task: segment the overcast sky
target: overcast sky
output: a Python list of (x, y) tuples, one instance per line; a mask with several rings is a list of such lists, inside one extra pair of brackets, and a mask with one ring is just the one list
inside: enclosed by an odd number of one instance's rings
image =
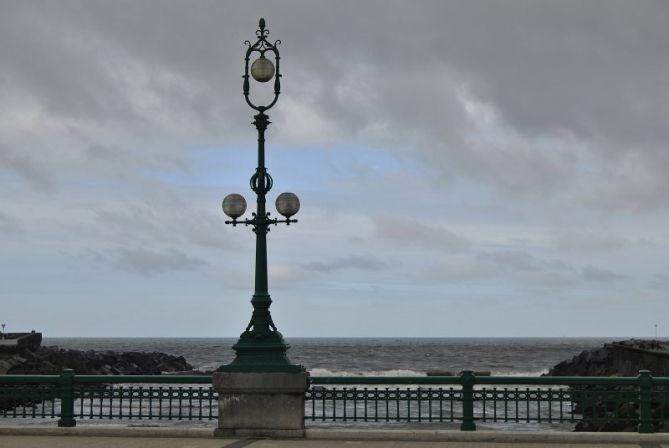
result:
[(291, 190), (302, 199), (298, 225), (272, 228), (268, 238), (273, 320), (285, 336), (654, 336), (669, 336), (669, 56), (669, 3), (662, 1), (264, 1), (4, 1), (0, 3), (0, 317), (8, 331), (37, 330), (51, 336), (238, 336), (250, 320), (255, 238), (249, 228), (225, 226), (220, 202), (227, 193), (241, 193), (253, 204), (248, 181), (256, 166), (256, 135), (242, 93), (244, 41), (254, 39), (259, 17), (266, 18), (271, 40), (281, 39), (282, 96), (270, 113), (266, 163), (276, 183), (268, 198), (270, 212), (277, 194)]

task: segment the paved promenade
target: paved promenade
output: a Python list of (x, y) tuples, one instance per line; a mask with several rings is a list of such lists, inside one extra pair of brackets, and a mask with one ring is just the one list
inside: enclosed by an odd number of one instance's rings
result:
[(646, 443), (620, 444), (607, 444), (587, 443), (583, 444), (563, 443), (540, 443), (498, 442), (393, 441), (387, 440), (380, 441), (330, 440), (236, 440), (195, 438), (101, 437), (75, 436), (10, 436), (0, 436), (0, 447), (5, 448), (172, 448), (310, 448), (350, 448), (359, 447), (382, 448), (435, 448), (439, 447), (486, 448), (511, 448), (515, 447), (534, 448), (548, 447), (553, 448), (566, 448), (576, 446), (580, 448), (669, 448), (669, 444)]
[(535, 448), (543, 447), (556, 448), (570, 447), (587, 448), (669, 448), (669, 434), (599, 433), (492, 431), (463, 432), (450, 430), (371, 430), (307, 429), (307, 438), (296, 440), (248, 439), (213, 439), (211, 429), (181, 428), (131, 428), (118, 426), (111, 427), (46, 428), (42, 427), (0, 427), (0, 448), (7, 448), (227, 448), (309, 448), (353, 448), (357, 447), (386, 448), (411, 448), (452, 447), (475, 448), (510, 448), (514, 447)]

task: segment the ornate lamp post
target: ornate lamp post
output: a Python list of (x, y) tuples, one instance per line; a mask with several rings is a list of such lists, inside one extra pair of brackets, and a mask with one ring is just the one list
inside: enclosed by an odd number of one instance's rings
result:
[[(231, 218), (226, 224), (251, 226), (256, 236), (255, 288), (251, 302), (254, 309), (250, 322), (233, 348), (237, 355), (230, 364), (219, 367), (219, 372), (304, 372), (304, 368), (289, 361), (286, 354), (288, 346), (273, 322), (269, 309), (272, 302), (268, 290), (267, 245), (266, 238), (270, 226), (282, 223), (289, 225), (298, 221), (292, 218), (300, 209), (299, 199), (292, 193), (281, 193), (276, 200), (276, 209), (285, 219), (270, 218), (270, 213), (266, 212), (266, 196), (273, 186), (273, 180), (267, 171), (265, 164), (265, 132), (270, 122), (266, 112), (276, 104), (280, 93), (280, 78), (278, 40), (273, 43), (268, 42), (269, 30), (265, 28), (265, 20), (261, 18), (256, 32), (257, 42), (246, 41), (245, 71), (243, 77), (243, 93), (248, 105), (257, 112), (253, 122), (258, 132), (258, 158), (257, 167), (250, 180), (251, 189), (257, 196), (257, 208), (251, 219), (239, 219), (245, 213), (247, 204), (242, 195), (230, 194), (225, 197), (222, 205), (224, 213)], [(265, 83), (274, 79), (274, 97), (267, 105), (256, 105), (250, 97), (250, 75), (256, 82)], [(249, 59), (253, 56), (259, 56), (251, 64)]]

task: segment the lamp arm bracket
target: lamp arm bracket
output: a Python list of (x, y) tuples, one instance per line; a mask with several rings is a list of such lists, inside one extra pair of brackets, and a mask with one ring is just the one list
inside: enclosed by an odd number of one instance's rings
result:
[(296, 223), (299, 221), (296, 219), (289, 219), (291, 218), (281, 219), (274, 218), (268, 220), (268, 224), (274, 224), (275, 226), (279, 224), (280, 223), (286, 223), (284, 224), (289, 225), (292, 223)]
[(247, 219), (239, 220), (236, 218), (232, 220), (227, 220), (226, 219), (225, 224), (231, 224), (235, 227), (238, 225), (242, 225), (242, 224), (246, 226), (252, 225), (256, 225), (256, 219), (255, 217), (252, 219)]

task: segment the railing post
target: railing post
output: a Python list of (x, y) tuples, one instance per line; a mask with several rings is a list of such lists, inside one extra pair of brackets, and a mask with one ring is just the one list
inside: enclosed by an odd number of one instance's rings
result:
[(640, 370), (637, 379), (638, 379), (639, 399), (639, 414), (638, 433), (653, 433), (654, 429), (651, 416), (651, 391), (653, 380), (649, 370)]
[(466, 370), (461, 373), (460, 380), (462, 387), (462, 416), (461, 431), (476, 431), (476, 426), (474, 421), (473, 408), (473, 403), (474, 399), (473, 394), (473, 386), (475, 382), (475, 376), (473, 372), (469, 370)]
[(58, 422), (58, 427), (72, 427), (76, 426), (76, 422), (74, 419), (74, 371), (71, 369), (64, 369), (60, 376), (60, 391), (61, 407), (60, 418)]

